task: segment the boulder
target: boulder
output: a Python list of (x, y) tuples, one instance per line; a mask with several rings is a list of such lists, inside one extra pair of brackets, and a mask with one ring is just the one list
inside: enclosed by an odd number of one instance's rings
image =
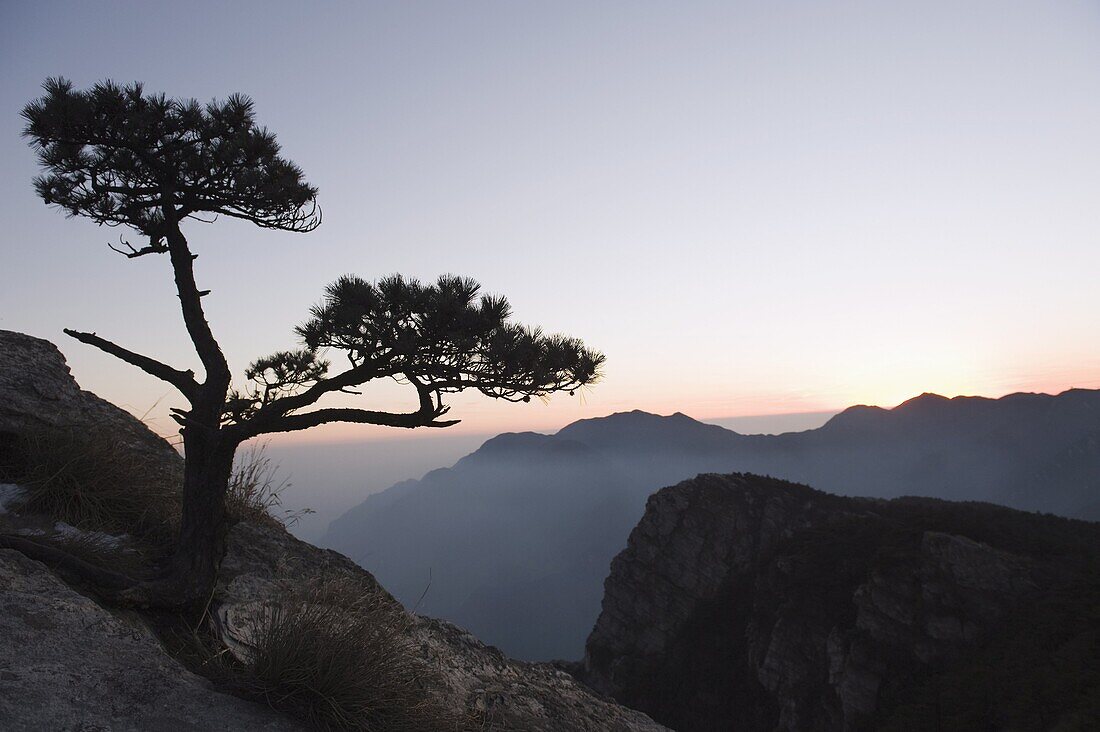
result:
[(219, 692), (204, 679), (188, 671), (166, 653), (157, 639), (138, 618), (115, 615), (64, 584), (44, 565), (13, 551), (0, 550), (0, 681), (0, 726), (9, 730), (99, 731), (173, 730), (203, 732), (211, 730), (266, 730), (286, 732), (303, 728), (265, 706)]
[[(142, 455), (152, 469), (171, 474), (182, 470), (182, 460), (176, 450), (138, 419), (124, 410), (79, 387), (73, 377), (62, 353), (51, 342), (16, 332), (0, 330), (0, 466), (5, 456), (2, 451), (10, 449), (14, 436), (43, 429), (102, 434), (121, 441)], [(121, 362), (119, 368), (133, 368)]]

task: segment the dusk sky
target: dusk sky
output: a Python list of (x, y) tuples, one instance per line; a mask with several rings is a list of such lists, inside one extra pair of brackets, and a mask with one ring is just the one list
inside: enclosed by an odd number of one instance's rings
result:
[[(371, 279), (397, 272), (426, 279), (448, 272), (471, 276), (512, 301), (517, 319), (582, 338), (608, 356), (604, 381), (581, 396), (519, 406), (463, 394), (451, 401), (465, 433), (552, 429), (582, 417), (636, 408), (706, 418), (835, 410), (856, 402), (890, 406), (922, 392), (989, 395), (1100, 386), (1100, 8), (1096, 2), (279, 3), (5, 2), (0, 5), (0, 202), (5, 244), (0, 249), (0, 327), (51, 339), (63, 349), (80, 384), (171, 431), (166, 412), (180, 401), (162, 383), (61, 334), (63, 326), (90, 331), (183, 368), (196, 366), (164, 256), (127, 261), (106, 248), (122, 232), (50, 210), (32, 192), (35, 156), (21, 136), (20, 111), (48, 76), (65, 75), (82, 88), (108, 78), (203, 101), (242, 91), (319, 192), (325, 223), (311, 235), (272, 232), (229, 220), (187, 228), (211, 325), (238, 373), (255, 357), (295, 345), (292, 332), (330, 280), (350, 271)], [(365, 407), (402, 410), (413, 405), (402, 386), (382, 385), (345, 399)], [(385, 435), (383, 428), (328, 426), (296, 440), (366, 439)]]

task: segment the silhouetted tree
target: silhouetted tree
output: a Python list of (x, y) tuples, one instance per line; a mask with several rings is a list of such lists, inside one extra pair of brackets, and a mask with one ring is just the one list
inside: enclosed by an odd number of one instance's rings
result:
[[(274, 134), (256, 124), (251, 100), (239, 94), (208, 105), (145, 94), (140, 83), (124, 87), (107, 81), (81, 92), (61, 78), (46, 81), (44, 96), (24, 107), (25, 135), (37, 151), (44, 174), (34, 181), (40, 198), (74, 216), (85, 216), (102, 225), (128, 227), (142, 237), (136, 246), (123, 239), (111, 247), (130, 258), (167, 253), (172, 266), (184, 321), (204, 372), (203, 378), (122, 347), (91, 332), (65, 332), (173, 385), (190, 405), (173, 413), (183, 439), (185, 462), (180, 533), (175, 551), (161, 578), (138, 583), (67, 559), (66, 565), (111, 588), (116, 598), (144, 604), (182, 605), (207, 600), (225, 551), (227, 530), (224, 498), (238, 444), (264, 433), (296, 431), (335, 421), (409, 428), (449, 426), (444, 395), (472, 388), (492, 397), (520, 402), (588, 385), (597, 380), (603, 357), (572, 337), (552, 336), (512, 323), (506, 299), (481, 295), (475, 281), (448, 275), (429, 285), (395, 276), (373, 283), (348, 275), (334, 282), (298, 332), (304, 347), (257, 359), (246, 370), (247, 386), (232, 391), (230, 369), (206, 319), (193, 268), (194, 255), (181, 227), (185, 220), (222, 215), (246, 220), (265, 228), (307, 233), (321, 224), (315, 188), (304, 181), (301, 169), (281, 156)], [(337, 407), (308, 410), (320, 397), (387, 377), (409, 385), (419, 407), (407, 414)], [(321, 349), (346, 351), (349, 368), (332, 376)]]

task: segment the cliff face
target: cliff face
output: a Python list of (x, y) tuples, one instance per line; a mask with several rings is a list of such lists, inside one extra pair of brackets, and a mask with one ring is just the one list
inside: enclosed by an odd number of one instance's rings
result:
[(985, 504), (952, 503), (930, 499), (845, 499), (779, 480), (736, 474), (702, 476), (656, 492), (606, 581), (602, 612), (588, 641), (582, 676), (594, 687), (676, 729), (908, 729), (980, 725), (1037, 727), (1098, 712), (1100, 605), (1096, 570), (1100, 539), (1099, 525), (1019, 512)]

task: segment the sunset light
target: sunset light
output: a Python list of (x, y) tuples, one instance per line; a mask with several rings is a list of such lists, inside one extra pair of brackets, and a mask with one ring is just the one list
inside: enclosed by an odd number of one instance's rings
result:
[(643, 0), (308, 2), (285, 0), (3, 0), (0, 20), (0, 730), (336, 730), (384, 732), (849, 732), (853, 730), (1100, 730), (1100, 2), (1016, 0)]

